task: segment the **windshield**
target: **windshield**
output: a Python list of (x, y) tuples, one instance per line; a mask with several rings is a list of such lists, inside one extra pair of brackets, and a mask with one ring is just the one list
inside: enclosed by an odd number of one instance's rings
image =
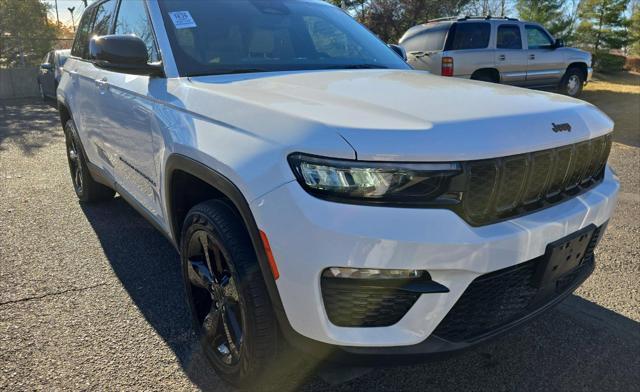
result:
[(167, 32), (180, 75), (184, 76), (252, 72), (325, 69), (384, 68), (409, 69), (408, 65), (394, 52), (365, 28), (339, 9), (320, 2), (277, 0), (159, 0)]

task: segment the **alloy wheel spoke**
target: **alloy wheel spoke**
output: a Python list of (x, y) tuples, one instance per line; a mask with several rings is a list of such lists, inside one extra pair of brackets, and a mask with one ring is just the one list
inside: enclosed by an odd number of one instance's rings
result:
[(213, 278), (207, 266), (203, 260), (197, 259), (188, 259), (189, 264), (188, 273), (189, 281), (194, 285), (201, 288), (208, 290), (213, 282)]
[(227, 318), (228, 316), (229, 323), (234, 336), (239, 346), (242, 341), (242, 330), (239, 321), (233, 308), (227, 304), (225, 307)]
[(231, 333), (231, 329), (233, 328), (227, 320), (229, 317), (229, 311), (227, 305), (223, 305), (222, 310), (221, 319), (225, 334), (228, 345), (231, 352), (236, 358), (239, 357), (239, 352), (238, 348), (235, 343)]
[(212, 280), (214, 283), (215, 281), (215, 275), (214, 270), (211, 263), (209, 250), (208, 237), (206, 233), (204, 232), (200, 232), (198, 236), (198, 239), (201, 245), (206, 262), (206, 264), (211, 274)]
[(217, 246), (214, 246), (213, 249), (214, 258), (217, 271), (217, 273), (221, 275), (223, 274), (222, 255), (221, 251), (220, 250)]
[(204, 320), (202, 326), (205, 332), (207, 338), (214, 342), (217, 335), (218, 329), (220, 323), (221, 317), (221, 309), (217, 308), (215, 304), (212, 304), (211, 308)]

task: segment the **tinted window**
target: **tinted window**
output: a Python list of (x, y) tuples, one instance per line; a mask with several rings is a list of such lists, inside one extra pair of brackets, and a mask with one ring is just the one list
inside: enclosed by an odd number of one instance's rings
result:
[(522, 49), (522, 42), (520, 30), (519, 26), (515, 25), (499, 25), (497, 35), (497, 40), (496, 47), (500, 49)]
[(109, 0), (97, 6), (95, 16), (95, 21), (93, 25), (92, 32), (91, 36), (100, 36), (109, 34), (112, 24), (114, 16), (115, 7), (117, 3), (116, 0)]
[(551, 39), (548, 35), (541, 27), (528, 25), (526, 26), (526, 30), (528, 46), (530, 49), (543, 48), (549, 48), (553, 43)]
[(170, 42), (181, 76), (230, 73), (313, 69), (354, 68), (392, 68), (407, 69), (408, 65), (382, 42), (341, 10), (323, 3), (281, 0), (277, 1), (247, 0), (159, 0)]
[(448, 50), (454, 50), (477, 49), (486, 48), (488, 45), (490, 37), (491, 27), (489, 23), (483, 22), (479, 23), (457, 23), (451, 31), (452, 36), (450, 40), (450, 44)]
[(142, 39), (146, 44), (149, 55), (149, 61), (153, 62), (158, 60), (158, 56), (150, 21), (147, 15), (145, 2), (137, 0), (123, 0), (119, 9), (114, 34), (129, 34), (134, 35)]
[(72, 48), (71, 55), (82, 58), (87, 58), (89, 35), (93, 18), (93, 8), (88, 11), (83, 13), (83, 15), (77, 29), (74, 42)]
[(425, 51), (423, 52), (439, 51), (443, 50), (446, 37), (450, 26), (446, 26), (433, 29), (429, 29), (409, 37), (401, 41), (402, 46), (409, 52), (416, 51)]

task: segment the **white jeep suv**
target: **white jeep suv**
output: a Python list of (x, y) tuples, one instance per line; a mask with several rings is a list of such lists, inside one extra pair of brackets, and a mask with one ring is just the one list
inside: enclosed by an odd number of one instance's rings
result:
[(611, 144), (612, 121), (592, 105), (564, 96), (466, 80), (446, 78), (411, 69), (400, 56), (341, 10), (321, 1), (257, 0), (97, 0), (84, 13), (57, 94), (74, 188), (82, 202), (110, 199), (117, 192), (166, 236), (180, 252), (188, 303), (206, 356), (221, 377), (240, 386), (264, 385), (289, 367), (283, 359), (294, 348), (326, 361), (367, 361), (401, 357), (413, 360), (465, 348), (515, 326), (557, 303), (585, 280), (594, 268), (594, 249), (614, 208), (620, 182), (606, 164)]

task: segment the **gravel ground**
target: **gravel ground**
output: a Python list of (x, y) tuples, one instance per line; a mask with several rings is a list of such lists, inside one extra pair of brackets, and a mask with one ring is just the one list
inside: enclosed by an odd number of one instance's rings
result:
[[(203, 365), (188, 322), (179, 276), (178, 256), (167, 241), (119, 198), (100, 205), (85, 206), (78, 203), (73, 192), (66, 163), (63, 137), (54, 108), (32, 101), (0, 101), (0, 390), (230, 390)], [(316, 378), (299, 388), (304, 391), (503, 390), (640, 390), (640, 314), (638, 286), (640, 274), (640, 131), (614, 144), (611, 161), (623, 181), (618, 210), (597, 253), (598, 261), (595, 273), (574, 295), (536, 321), (487, 344), (445, 360), (418, 365), (380, 369), (345, 384), (333, 387)]]

